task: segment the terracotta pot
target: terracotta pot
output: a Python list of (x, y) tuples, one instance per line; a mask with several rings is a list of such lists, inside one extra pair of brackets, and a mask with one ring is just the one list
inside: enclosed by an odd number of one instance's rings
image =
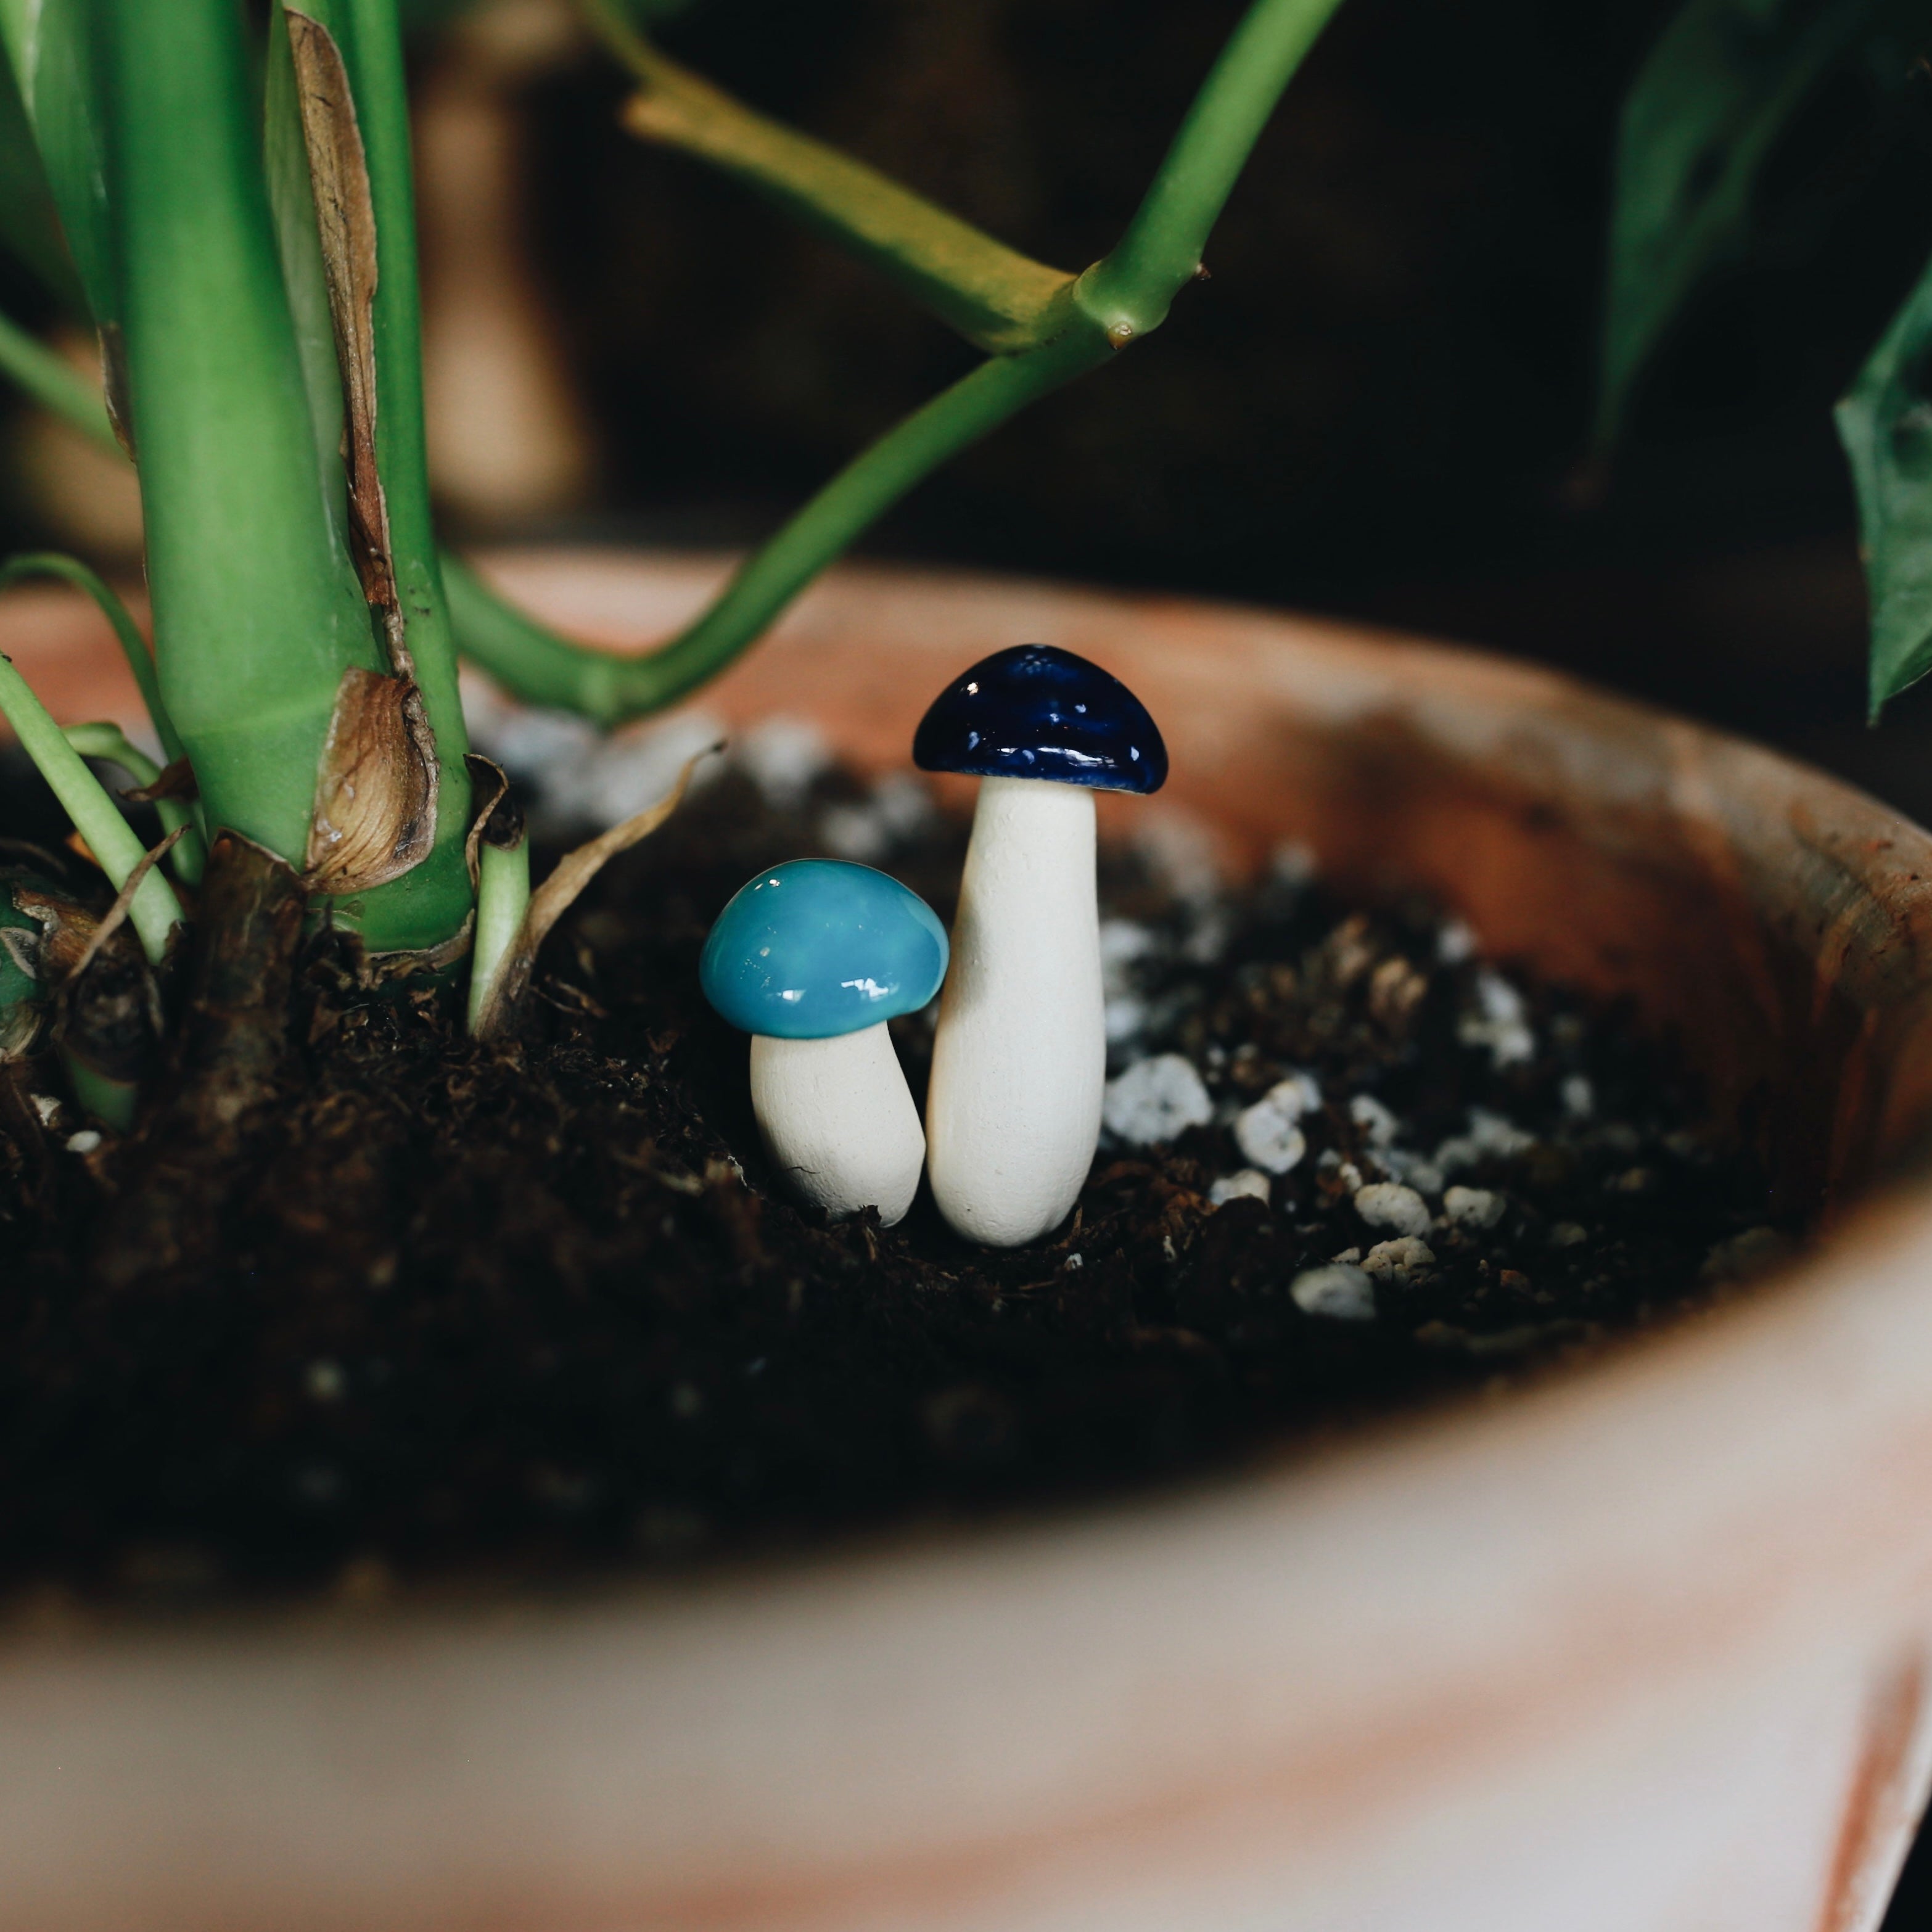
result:
[[(944, 575), (855, 568), (831, 578), (707, 700), (738, 719), (778, 709), (815, 717), (860, 761), (898, 763), (916, 715), (948, 672), (996, 645), (1042, 638), (1100, 658), (1142, 693), (1168, 732), (1174, 803), (1212, 824), (1238, 859), (1294, 837), (1364, 888), (1419, 884), (1462, 911), (1504, 958), (1636, 1001), (1684, 1039), (1728, 1112), (1757, 1134), (1788, 1196), (1826, 1204), (1828, 1232), (1780, 1281), (1504, 1403), (1472, 1400), (1218, 1479), (1118, 1504), (573, 1599), (19, 1630), (0, 1654), (0, 1927), (339, 1932), (936, 1928), (952, 1931), (1847, 1932), (1875, 1925), (1932, 1768), (1932, 1198), (1916, 1148), (1932, 1106), (1932, 841), (1863, 797), (1766, 753), (1525, 668), (1346, 628), (1219, 608)], [(712, 562), (507, 558), (504, 579), (559, 619), (616, 638), (663, 632), (718, 574)], [(52, 598), (8, 608), (6, 647), (70, 712), (102, 708), (54, 671), (99, 670), (89, 622)]]

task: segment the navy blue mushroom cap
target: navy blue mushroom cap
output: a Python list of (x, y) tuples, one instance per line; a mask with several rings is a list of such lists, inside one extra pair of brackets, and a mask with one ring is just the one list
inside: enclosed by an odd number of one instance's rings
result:
[(1051, 646), (1030, 643), (1000, 651), (976, 664), (944, 691), (928, 710), (914, 735), (913, 756), (920, 768), (977, 776), (1029, 778), (1143, 794), (1158, 790), (1168, 775), (1167, 754), (1160, 733), (1142, 702), (1119, 680), (1083, 658)]
[(707, 1000), (728, 1022), (744, 1031), (768, 1037), (797, 1040), (839, 1036), (919, 1010), (932, 1000), (945, 975), (950, 950), (944, 928), (922, 899), (884, 872), (847, 862), (807, 859), (781, 864), (759, 874), (733, 896), (710, 931), (700, 960), (700, 979)]

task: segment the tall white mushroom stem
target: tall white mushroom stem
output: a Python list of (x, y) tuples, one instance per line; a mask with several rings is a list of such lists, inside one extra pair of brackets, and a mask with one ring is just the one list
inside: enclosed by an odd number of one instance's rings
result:
[(1017, 1246), (1052, 1230), (1070, 1212), (1089, 1170), (1099, 1132), (1106, 1066), (1095, 869), (1095, 810), (1090, 789), (1051, 781), (990, 777), (982, 780), (964, 870), (934, 1048), (927, 1106), (928, 1166), (938, 1206), (960, 1234), (990, 1246)]
[(916, 1193), (926, 1148), (920, 1119), (884, 1022), (844, 1035), (821, 1039), (793, 1040), (753, 1035), (750, 1050), (750, 1080), (754, 1109), (770, 1154), (801, 1195), (836, 1218), (875, 1205), (883, 1226), (902, 1220)]

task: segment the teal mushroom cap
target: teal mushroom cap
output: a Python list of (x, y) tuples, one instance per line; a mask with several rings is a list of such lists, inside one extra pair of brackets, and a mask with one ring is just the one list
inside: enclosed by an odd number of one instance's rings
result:
[(706, 998), (727, 1022), (749, 1034), (778, 1039), (808, 1040), (840, 1036), (920, 1009), (932, 1000), (945, 975), (949, 954), (947, 937), (938, 917), (919, 896), (887, 874), (868, 867), (840, 861), (803, 859), (763, 871), (736, 893), (713, 924), (704, 950), (699, 974)]

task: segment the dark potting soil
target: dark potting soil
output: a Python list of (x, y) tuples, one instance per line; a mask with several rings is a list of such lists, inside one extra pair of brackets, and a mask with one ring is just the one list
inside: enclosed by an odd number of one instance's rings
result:
[[(1623, 1020), (1490, 968), (1425, 907), (1367, 910), (1336, 902), (1288, 854), (1262, 886), (1228, 896), (1172, 849), (1110, 852), (1102, 867), (1113, 1063), (1108, 1132), (1074, 1217), (1053, 1239), (1004, 1253), (957, 1240), (922, 1196), (902, 1226), (818, 1225), (774, 1186), (748, 1109), (746, 1042), (712, 1016), (698, 991), (698, 953), (716, 910), (760, 866), (839, 845), (890, 868), (950, 918), (966, 830), (902, 778), (869, 794), (834, 772), (777, 808), (735, 767), (647, 844), (613, 864), (548, 947), (516, 1038), (502, 1050), (470, 1044), (446, 993), (356, 994), (326, 943), (310, 951), (279, 1104), (254, 1135), (218, 1266), (108, 1288), (86, 1259), (136, 1151), (64, 1103), (52, 1060), (15, 1070), (26, 1106), (0, 1147), (0, 1584), (136, 1595), (326, 1585), (359, 1593), (441, 1576), (544, 1578), (805, 1543), (844, 1528), (1110, 1490), (1202, 1468), (1459, 1387), (1495, 1389), (1714, 1298), (1779, 1250), (1759, 1174), (1693, 1135), (1694, 1097)], [(913, 1091), (922, 1094), (932, 1034), (923, 1015), (893, 1025)]]

